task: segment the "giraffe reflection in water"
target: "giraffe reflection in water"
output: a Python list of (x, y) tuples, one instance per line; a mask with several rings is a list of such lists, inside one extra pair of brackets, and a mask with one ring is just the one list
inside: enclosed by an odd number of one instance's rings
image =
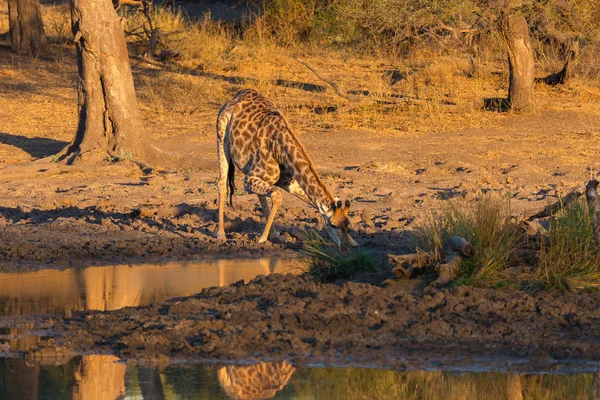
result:
[(349, 400), (370, 399), (435, 399), (458, 400), (476, 399), (489, 400), (554, 399), (599, 399), (600, 374), (550, 375), (516, 375), (496, 373), (467, 373), (455, 374), (438, 371), (417, 371), (401, 372), (364, 368), (320, 368), (296, 369), (288, 363), (264, 363), (251, 366), (171, 365), (157, 368), (126, 363), (112, 355), (93, 355), (74, 358), (65, 364), (57, 365), (36, 364), (28, 360), (0, 358), (0, 399), (18, 400), (67, 398), (80, 399), (116, 399), (129, 398), (156, 400), (181, 398), (194, 399), (236, 399), (241, 400), (278, 398), (285, 399), (345, 399)]
[(100, 400), (117, 399), (126, 394), (125, 377), (128, 366), (124, 363), (120, 362), (117, 357), (110, 355), (91, 355), (89, 356), (83, 356), (75, 372), (75, 378), (72, 393), (72, 400)]
[(223, 367), (218, 370), (218, 377), (219, 383), (227, 395), (236, 400), (255, 400), (270, 399), (287, 384), (295, 370), (293, 366), (287, 362), (280, 363), (261, 363), (249, 366), (234, 366), (232, 365)]
[(203, 262), (170, 263), (161, 265), (148, 264), (142, 265), (121, 265), (62, 270), (47, 270), (23, 273), (0, 273), (0, 316), (49, 313), (70, 310), (93, 310), (108, 311), (130, 306), (146, 305), (176, 296), (187, 296), (197, 293), (206, 287), (227, 285), (241, 280), (248, 281), (259, 275), (267, 275), (271, 273), (299, 273), (297, 260), (253, 259), (255, 260), (222, 260)]

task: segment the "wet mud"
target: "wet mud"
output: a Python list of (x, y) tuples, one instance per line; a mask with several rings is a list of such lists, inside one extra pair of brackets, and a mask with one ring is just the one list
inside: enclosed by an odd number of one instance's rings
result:
[(156, 362), (178, 360), (244, 361), (287, 361), (300, 365), (358, 365), (402, 369), (451, 367), (456, 370), (478, 366), (483, 369), (527, 371), (556, 370), (560, 365), (593, 363), (600, 359), (600, 293), (567, 294), (545, 293), (534, 294), (462, 287), (425, 291), (412, 284), (398, 284), (383, 288), (364, 283), (317, 284), (309, 276), (278, 275), (258, 276), (247, 284), (240, 282), (230, 286), (208, 288), (193, 296), (177, 298), (145, 307), (123, 309), (109, 312), (79, 311), (58, 316), (28, 319), (27, 326), (43, 332), (34, 346), (17, 351), (5, 347), (4, 355), (18, 355), (38, 361), (91, 353), (113, 354), (121, 358)]

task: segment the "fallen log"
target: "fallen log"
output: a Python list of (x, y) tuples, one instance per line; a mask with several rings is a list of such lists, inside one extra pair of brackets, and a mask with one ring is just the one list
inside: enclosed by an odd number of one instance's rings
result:
[(446, 246), (448, 247), (451, 252), (459, 253), (459, 254), (467, 257), (472, 255), (474, 252), (474, 248), (471, 243), (467, 241), (463, 238), (458, 236), (452, 236), (447, 238), (445, 242)]
[(446, 285), (450, 283), (455, 279), (456, 271), (460, 265), (463, 259), (463, 257), (460, 253), (454, 252), (447, 259), (446, 263), (440, 264), (435, 268), (439, 271), (439, 277), (435, 281), (431, 283), (431, 286), (439, 286)]
[[(472, 244), (462, 237), (456, 236), (451, 236), (444, 241), (443, 249), (446, 256), (446, 263), (438, 264), (436, 267), (440, 274), (437, 280), (431, 284), (435, 286), (443, 285), (451, 282), (455, 276), (456, 270), (464, 257), (468, 257), (474, 254), (474, 248)], [(388, 254), (388, 261), (393, 264), (397, 264), (391, 271), (400, 279), (411, 279), (421, 268), (429, 266), (435, 262), (435, 258), (430, 254), (420, 251), (415, 253), (399, 255)]]
[(388, 254), (388, 261), (393, 264), (397, 265), (391, 271), (400, 279), (409, 279), (413, 277), (419, 269), (431, 264), (433, 262), (432, 258), (429, 254), (422, 252), (418, 252), (418, 253), (399, 255)]

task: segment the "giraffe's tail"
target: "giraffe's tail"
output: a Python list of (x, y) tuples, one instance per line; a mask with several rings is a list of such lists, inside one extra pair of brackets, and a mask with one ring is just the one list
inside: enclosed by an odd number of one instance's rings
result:
[(229, 194), (229, 203), (230, 207), (233, 207), (233, 196), (235, 192), (235, 166), (232, 159), (229, 159), (228, 161), (227, 159), (228, 165), (227, 182)]

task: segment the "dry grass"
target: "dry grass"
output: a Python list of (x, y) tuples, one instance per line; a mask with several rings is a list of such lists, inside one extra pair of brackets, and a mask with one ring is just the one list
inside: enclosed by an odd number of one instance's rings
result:
[[(299, 131), (310, 129), (360, 129), (392, 134), (422, 134), (434, 131), (493, 126), (505, 116), (481, 111), (449, 113), (447, 105), (466, 105), (477, 99), (505, 96), (508, 78), (498, 37), (488, 38), (487, 48), (474, 57), (460, 50), (441, 52), (429, 47), (416, 47), (406, 58), (376, 50), (359, 56), (347, 48), (337, 48), (308, 41), (308, 32), (317, 28), (308, 21), (315, 13), (315, 5), (310, 2), (281, 1), (271, 3), (263, 16), (247, 20), (241, 33), (205, 14), (197, 19), (189, 19), (181, 12), (171, 13), (157, 7), (153, 13), (155, 25), (161, 29), (166, 39), (162, 47), (181, 52), (182, 56), (173, 67), (174, 73), (158, 73), (143, 77), (139, 86), (140, 95), (159, 116), (167, 111), (187, 115), (193, 111), (219, 108), (213, 100), (223, 101), (241, 87), (253, 87), (274, 99)], [(291, 57), (299, 53), (318, 70), (345, 90), (360, 93), (364, 101), (357, 105), (335, 95), (329, 87)], [(600, 98), (587, 84), (579, 86), (576, 80), (564, 95), (583, 99)], [(129, 16), (126, 30), (133, 31), (145, 22), (139, 14)], [(420, 106), (408, 105), (398, 100), (407, 97), (426, 101)], [(556, 96), (556, 92), (541, 86), (541, 96)], [(298, 17), (288, 24), (285, 15)], [(130, 36), (133, 42), (141, 42), (136, 36)], [(549, 69), (559, 65), (555, 61)], [(325, 91), (318, 90), (318, 86), (325, 87)]]
[[(501, 200), (487, 196), (469, 204), (449, 202), (445, 211), (438, 215), (432, 216), (427, 223), (418, 230), (421, 238), (419, 248), (430, 255), (433, 261), (439, 262), (444, 252), (444, 243), (449, 236), (458, 236), (464, 238), (473, 245), (475, 251), (473, 255), (462, 260), (456, 272), (454, 284), (483, 285), (522, 287), (533, 290), (542, 289), (572, 291), (600, 288), (600, 252), (593, 236), (591, 220), (584, 200), (572, 203), (551, 218), (547, 230), (534, 237), (527, 237), (511, 212), (509, 199)], [(535, 260), (524, 269), (520, 258), (515, 254), (520, 252), (535, 255)], [(507, 271), (512, 267), (519, 267), (520, 273)]]
[(576, 290), (600, 287), (600, 252), (593, 236), (591, 219), (584, 200), (579, 200), (560, 212), (550, 223), (547, 236), (541, 244), (536, 271), (536, 277), (547, 287), (563, 290)]
[[(358, 129), (393, 135), (420, 134), (443, 130), (496, 126), (506, 115), (478, 111), (450, 113), (446, 105), (466, 105), (476, 99), (505, 96), (508, 81), (502, 44), (494, 33), (478, 41), (478, 51), (434, 45), (426, 41), (411, 45), (408, 53), (392, 48), (395, 42), (358, 35), (356, 29), (346, 25), (364, 20), (365, 15), (349, 14), (360, 1), (341, 2), (334, 8), (322, 10), (319, 2), (292, 0), (274, 0), (268, 2), (261, 15), (248, 16), (241, 26), (234, 27), (214, 20), (210, 14), (189, 17), (182, 10), (173, 13), (157, 7), (153, 11), (154, 25), (160, 29), (165, 39), (158, 48), (180, 52), (182, 56), (167, 69), (153, 67), (135, 60), (136, 84), (144, 114), (153, 121), (195, 118), (207, 121), (202, 123), (210, 131), (214, 114), (221, 104), (241, 87), (253, 87), (274, 99), (298, 131)], [(566, 89), (537, 88), (541, 97), (564, 97), (563, 107), (573, 107), (600, 99), (600, 90), (589, 84), (589, 76), (598, 76), (594, 59), (599, 55), (596, 46), (584, 46), (576, 78)], [(68, 42), (71, 35), (69, 9), (64, 5), (43, 7), (46, 32), (54, 44)], [(363, 102), (355, 104), (335, 95), (326, 84), (293, 59), (292, 55), (300, 55), (345, 90), (358, 92)], [(467, 13), (470, 1), (462, 0), (451, 4), (436, 2), (429, 11), (443, 19), (454, 12)], [(540, 53), (539, 62), (541, 72), (559, 67), (560, 51)], [(139, 33), (145, 20), (140, 14), (127, 11), (125, 30)], [(143, 36), (129, 35), (132, 53), (143, 54), (147, 47)], [(58, 65), (64, 65), (70, 44), (53, 46), (52, 54)], [(431, 19), (421, 11), (409, 23), (422, 24)], [(418, 107), (398, 100), (407, 97), (426, 101)], [(399, 18), (381, 14), (372, 18)], [(339, 16), (350, 17), (345, 26)], [(0, 28), (7, 22), (0, 18)], [(363, 52), (367, 43), (369, 51)]]
[(498, 282), (502, 277), (503, 272), (510, 266), (511, 255), (517, 250), (522, 234), (520, 229), (513, 221), (508, 200), (498, 199), (486, 196), (470, 204), (461, 204), (449, 203), (445, 212), (440, 215), (432, 216), (421, 232), (422, 242), (422, 248), (432, 255), (434, 259), (439, 260), (443, 250), (443, 246), (447, 238), (454, 236), (462, 237), (473, 245), (475, 251), (472, 256), (464, 259), (456, 272), (456, 284), (486, 284)]
[[(165, 41), (161, 47), (181, 52), (182, 56), (172, 68), (173, 72), (154, 73), (140, 78), (139, 95), (158, 116), (167, 112), (175, 112), (187, 115), (190, 111), (208, 109), (212, 111), (219, 107), (211, 103), (215, 100), (221, 102), (241, 87), (253, 87), (274, 99), (298, 130), (358, 128), (393, 134), (404, 133), (425, 133), (441, 129), (452, 129), (466, 125), (472, 127), (493, 125), (493, 120), (502, 116), (481, 112), (448, 114), (439, 104), (465, 104), (477, 98), (499, 95), (505, 83), (483, 69), (476, 71), (473, 62), (467, 57), (458, 55), (444, 56), (428, 51), (415, 52), (410, 58), (399, 60), (371, 55), (357, 57), (354, 52), (309, 46), (301, 43), (294, 46), (282, 46), (272, 39), (271, 25), (266, 25), (269, 16), (253, 19), (241, 35), (206, 14), (192, 21), (180, 12), (173, 13), (157, 8), (153, 12), (154, 24), (164, 33)], [(290, 57), (299, 53), (325, 75), (347, 90), (360, 91), (365, 101), (360, 105), (355, 105), (333, 94), (327, 85)], [(393, 100), (403, 96), (427, 100), (423, 106), (409, 106), (403, 103), (389, 104)], [(139, 14), (128, 15), (127, 31), (138, 31), (144, 20)], [(135, 36), (129, 36), (133, 46), (141, 54), (146, 48), (142, 40)], [(325, 91), (308, 90), (307, 84), (325, 86)]]
[[(508, 78), (503, 44), (494, 31), (476, 40), (477, 48), (454, 47), (451, 36), (443, 36), (445, 42), (436, 44), (426, 40), (413, 43), (409, 52), (402, 52), (397, 42), (358, 35), (338, 17), (351, 13), (352, 4), (358, 5), (362, 0), (339, 2), (335, 8), (322, 10), (317, 2), (293, 0), (272, 0), (259, 16), (250, 15), (238, 26), (215, 21), (210, 14), (189, 16), (180, 10), (173, 13), (157, 7), (153, 11), (153, 24), (161, 30), (164, 40), (158, 48), (180, 52), (182, 57), (163, 69), (132, 59), (137, 88), (143, 113), (152, 123), (188, 124), (193, 119), (201, 132), (212, 132), (214, 116), (221, 104), (242, 87), (253, 87), (275, 100), (297, 131), (358, 129), (389, 135), (411, 135), (468, 128), (489, 128), (499, 125), (508, 115), (481, 111), (449, 112), (448, 105), (466, 105), (477, 99), (506, 96)], [(545, 107), (584, 109), (592, 114), (600, 112), (592, 104), (600, 99), (597, 57), (600, 53), (592, 38), (588, 38), (590, 45), (583, 46), (577, 65), (575, 79), (564, 87), (550, 88), (540, 84), (536, 88), (538, 98)], [(67, 4), (43, 6), (45, 29), (54, 44), (51, 54), (58, 68), (73, 71), (69, 8)], [(345, 90), (357, 92), (362, 101), (357, 105), (335, 95), (327, 85), (293, 59), (293, 55), (299, 55)], [(559, 67), (561, 54), (557, 47), (538, 45), (538, 77)], [(438, 1), (429, 10), (443, 19), (454, 12), (469, 13), (469, 0), (450, 3)], [(126, 10), (126, 32), (138, 32), (145, 21), (142, 15)], [(130, 35), (128, 39), (133, 54), (141, 55), (147, 48), (146, 38)], [(577, 20), (589, 21), (581, 16), (594, 8), (576, 1)], [(402, 97), (425, 101), (419, 106), (402, 103)], [(422, 23), (431, 19), (421, 12), (410, 23)], [(366, 16), (351, 15), (349, 22), (363, 21)], [(0, 18), (0, 27), (7, 26), (6, 18)], [(407, 0), (385, 0), (390, 4)]]

